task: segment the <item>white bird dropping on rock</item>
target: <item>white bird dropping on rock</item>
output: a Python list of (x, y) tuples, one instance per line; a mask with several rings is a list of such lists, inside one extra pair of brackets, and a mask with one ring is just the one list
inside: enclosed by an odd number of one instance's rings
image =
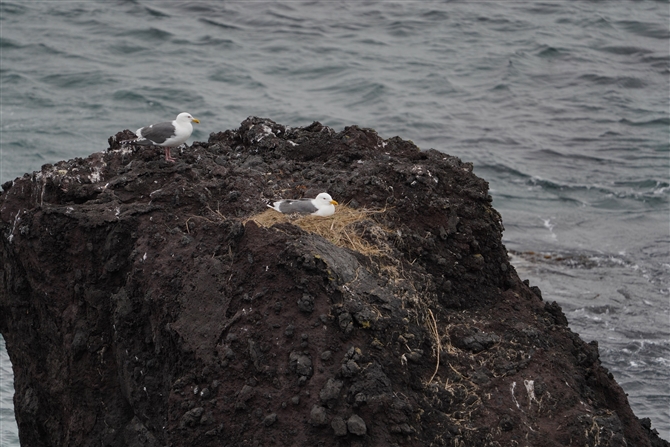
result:
[(284, 199), (277, 201), (272, 201), (268, 202), (267, 206), (280, 212), (286, 214), (298, 213), (301, 214), (308, 214), (325, 217), (333, 215), (335, 212), (335, 205), (339, 205), (337, 201), (333, 200), (331, 196), (327, 193), (324, 192), (319, 194), (313, 199), (306, 198), (294, 200), (292, 199)]

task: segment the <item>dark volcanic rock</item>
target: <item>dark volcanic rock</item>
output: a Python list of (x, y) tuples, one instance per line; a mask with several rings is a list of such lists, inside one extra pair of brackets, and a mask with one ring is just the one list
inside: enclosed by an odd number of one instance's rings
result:
[(352, 415), (347, 421), (347, 429), (349, 432), (359, 436), (365, 435), (367, 430), (365, 422), (360, 416), (356, 415)]
[[(166, 163), (158, 148), (131, 149), (118, 146), (128, 131), (111, 138), (109, 151), (44, 167), (40, 171), (4, 184), (0, 201), (2, 274), (0, 325), (15, 372), (15, 408), (22, 446), (248, 446), (531, 445), (536, 446), (667, 445), (633, 415), (624, 393), (599, 362), (597, 344), (587, 344), (570, 331), (559, 305), (542, 303), (541, 294), (518, 279), (501, 242), (502, 221), (491, 205), (487, 182), (472, 174), (472, 165), (435, 150), (422, 151), (400, 138), (381, 139), (373, 130), (351, 126), (339, 133), (318, 123), (302, 128), (289, 128), (265, 119), (249, 118), (235, 131), (220, 132), (182, 152), (174, 164)], [(264, 199), (311, 196), (327, 190), (338, 202), (379, 212), (354, 227), (369, 243), (387, 247), (383, 258), (342, 248), (289, 222), (265, 228), (247, 219), (266, 210)]]

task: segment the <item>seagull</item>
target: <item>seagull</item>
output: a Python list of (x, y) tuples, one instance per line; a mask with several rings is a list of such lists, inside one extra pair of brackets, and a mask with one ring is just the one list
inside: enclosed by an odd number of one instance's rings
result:
[(276, 201), (268, 201), (267, 206), (282, 213), (289, 214), (295, 213), (308, 214), (325, 217), (333, 215), (335, 212), (335, 205), (339, 205), (337, 201), (333, 200), (331, 196), (328, 193), (324, 192), (319, 194), (313, 199), (306, 198), (294, 200), (292, 199), (284, 199)]
[(157, 145), (165, 148), (165, 161), (175, 162), (175, 159), (171, 157), (170, 148), (177, 147), (184, 143), (190, 136), (193, 130), (192, 123), (201, 123), (198, 119), (194, 118), (191, 114), (184, 112), (178, 115), (175, 120), (168, 122), (163, 122), (143, 127), (136, 131), (137, 139), (125, 141), (135, 144), (142, 145)]

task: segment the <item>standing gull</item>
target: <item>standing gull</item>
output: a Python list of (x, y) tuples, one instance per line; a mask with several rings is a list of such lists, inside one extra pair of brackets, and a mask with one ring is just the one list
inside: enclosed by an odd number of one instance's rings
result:
[(137, 139), (127, 141), (133, 144), (144, 145), (153, 145), (160, 146), (165, 148), (165, 160), (173, 162), (176, 160), (170, 156), (170, 148), (177, 147), (184, 143), (190, 136), (193, 130), (192, 122), (197, 123), (201, 122), (188, 113), (184, 112), (178, 115), (175, 120), (168, 122), (163, 122), (143, 127), (136, 131)]
[(267, 206), (276, 210), (282, 213), (289, 214), (295, 213), (308, 214), (325, 217), (333, 215), (335, 212), (335, 205), (339, 204), (327, 193), (324, 192), (319, 194), (313, 199), (306, 198), (295, 200), (289, 199), (285, 199), (277, 201), (272, 201), (268, 202)]

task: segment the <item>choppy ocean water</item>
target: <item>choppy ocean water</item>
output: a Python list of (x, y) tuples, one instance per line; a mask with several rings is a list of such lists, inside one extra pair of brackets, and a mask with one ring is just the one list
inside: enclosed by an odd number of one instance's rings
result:
[[(143, 2), (139, 1), (0, 2), (0, 183), (52, 163), (106, 149), (106, 139), (118, 131), (172, 118), (184, 110), (202, 120), (190, 140), (206, 141), (209, 133), (234, 128), (249, 115), (265, 116), (285, 125), (304, 126), (316, 120), (339, 130), (351, 123), (376, 129), (383, 138), (399, 135), (424, 149), (435, 148), (474, 163), (476, 173), (490, 182), (495, 207), (503, 214), (504, 240), (521, 277), (540, 287), (546, 300), (561, 303), (573, 329), (587, 341), (598, 340), (603, 362), (622, 385), (637, 416), (650, 418), (664, 439), (670, 439), (670, 53), (669, 2), (224, 2)], [(16, 426), (13, 419), (11, 366), (3, 342), (0, 346), (0, 445), (19, 446)]]

